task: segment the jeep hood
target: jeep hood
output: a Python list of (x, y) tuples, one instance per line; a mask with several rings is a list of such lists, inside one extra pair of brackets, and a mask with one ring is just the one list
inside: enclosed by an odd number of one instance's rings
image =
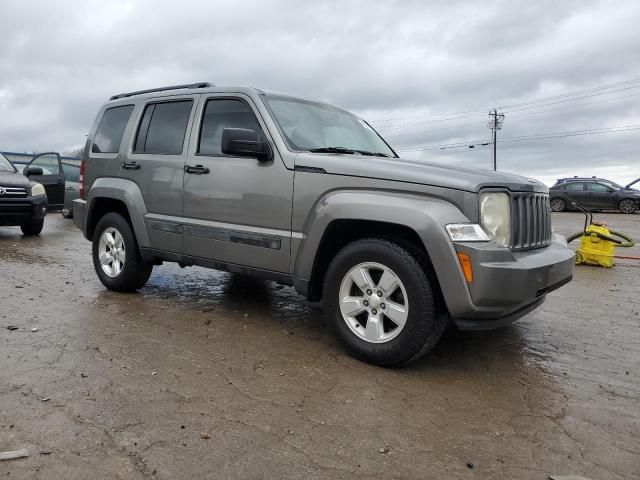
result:
[(449, 166), (433, 163), (416, 161), (398, 158), (389, 158), (344, 154), (323, 154), (301, 153), (295, 159), (295, 169), (311, 168), (316, 169), (323, 169), (327, 174), (342, 175), (387, 180), (449, 188), (477, 193), (480, 189), (491, 187), (506, 188), (512, 191), (526, 191), (547, 193), (548, 189), (544, 184), (536, 180), (512, 174), (479, 169)]
[(27, 177), (18, 172), (0, 172), (0, 186), (22, 187), (27, 188), (32, 184)]

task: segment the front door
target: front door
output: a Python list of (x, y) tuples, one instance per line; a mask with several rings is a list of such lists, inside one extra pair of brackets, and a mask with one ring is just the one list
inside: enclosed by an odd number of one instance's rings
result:
[(587, 182), (587, 189), (588, 203), (595, 208), (617, 209), (616, 194), (610, 186), (596, 182)]
[[(185, 165), (183, 209), (183, 238), (185, 255), (232, 264), (288, 273), (290, 256), (293, 172), (287, 169), (276, 149), (265, 125), (250, 98), (243, 95), (211, 94), (202, 97), (197, 109), (195, 124)], [(273, 160), (261, 161), (256, 158), (228, 156), (221, 152), (222, 131), (226, 128), (243, 128), (255, 130), (267, 140), (273, 152)]]
[(25, 169), (24, 174), (28, 171), (29, 167), (33, 167), (42, 168), (43, 175), (29, 175), (30, 180), (40, 183), (44, 186), (47, 196), (49, 209), (62, 209), (64, 202), (65, 182), (65, 178), (59, 154), (52, 152), (37, 155), (32, 159)]

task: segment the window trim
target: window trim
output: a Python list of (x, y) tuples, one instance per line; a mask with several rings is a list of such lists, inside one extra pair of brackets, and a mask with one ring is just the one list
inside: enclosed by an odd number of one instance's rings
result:
[(193, 155), (197, 157), (220, 158), (237, 158), (256, 159), (259, 157), (246, 156), (228, 155), (223, 153), (219, 154), (212, 154), (200, 153), (200, 144), (205, 115), (207, 106), (210, 101), (225, 100), (236, 100), (245, 103), (251, 112), (253, 113), (261, 133), (265, 139), (267, 144), (273, 153), (273, 149), (270, 143), (269, 138), (260, 122), (259, 112), (244, 98), (237, 96), (229, 95), (217, 96), (206, 96), (203, 101), (198, 121), (198, 133), (195, 145), (195, 150)]
[[(119, 154), (122, 148), (122, 143), (125, 137), (126, 132), (127, 128), (135, 110), (135, 104), (131, 103), (124, 103), (126, 104), (121, 104), (110, 106), (103, 111), (99, 122), (94, 133), (93, 134), (91, 140), (91, 145), (88, 152), (90, 157), (93, 157), (94, 155), (107, 156), (110, 158)], [(95, 139), (99, 131), (106, 114), (110, 110), (124, 107), (133, 107), (125, 124), (125, 126), (116, 152), (95, 152), (93, 148), (95, 144)], [(94, 157), (97, 158), (104, 158), (102, 157)]]
[[(141, 112), (137, 121), (137, 126), (135, 134), (132, 138), (129, 153), (131, 155), (175, 156), (176, 157), (184, 156), (188, 150), (188, 144), (192, 127), (190, 124), (193, 116), (197, 98), (191, 96), (183, 97), (162, 99), (154, 98), (150, 99), (142, 104)], [(185, 128), (185, 132), (180, 153), (163, 153), (139, 151), (135, 150), (139, 134), (144, 127), (144, 147), (146, 148), (147, 137), (153, 116), (155, 112), (156, 105), (167, 103), (179, 103), (182, 102), (191, 102), (191, 107)], [(153, 106), (153, 111), (150, 116), (147, 125), (143, 127), (146, 111), (149, 106)]]

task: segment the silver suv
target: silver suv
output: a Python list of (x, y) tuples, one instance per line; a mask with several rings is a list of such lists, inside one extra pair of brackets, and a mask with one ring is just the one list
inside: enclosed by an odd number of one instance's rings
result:
[(409, 363), (430, 350), (438, 341), (450, 320), (460, 329), (490, 329), (510, 323), (541, 305), (547, 293), (571, 280), (573, 256), (562, 237), (552, 234), (548, 190), (541, 182), (519, 176), (403, 160), (367, 122), (350, 113), (329, 105), (251, 88), (217, 88), (205, 82), (115, 95), (100, 110), (87, 138), (81, 170), (81, 199), (73, 201), (73, 220), (93, 244), (93, 259), (98, 278), (112, 291), (133, 291), (145, 285), (154, 266), (166, 261), (201, 266), (264, 278), (288, 285), (312, 301), (322, 300), (326, 315), (351, 353), (368, 362), (389, 366)]

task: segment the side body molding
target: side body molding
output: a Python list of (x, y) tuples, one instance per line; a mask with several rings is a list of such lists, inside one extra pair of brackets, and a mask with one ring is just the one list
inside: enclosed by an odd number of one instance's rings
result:
[(151, 247), (148, 234), (144, 222), (144, 216), (147, 212), (143, 197), (138, 185), (134, 182), (128, 179), (109, 177), (103, 177), (96, 180), (91, 187), (87, 200), (88, 210), (88, 214), (85, 221), (85, 233), (87, 230), (86, 226), (90, 224), (94, 205), (96, 200), (100, 198), (108, 198), (122, 201), (127, 207), (137, 241), (140, 247)]
[(341, 190), (328, 193), (317, 201), (311, 210), (305, 222), (295, 257), (294, 278), (300, 280), (303, 284), (311, 279), (316, 255), (324, 234), (331, 223), (336, 220), (362, 220), (377, 221), (406, 226), (414, 230), (421, 239), (434, 267), (447, 306), (452, 315), (467, 310), (471, 300), (468, 288), (465, 282), (452, 244), (445, 230), (445, 225), (449, 223), (462, 223), (470, 221), (457, 207), (446, 201), (427, 196), (388, 191)]

